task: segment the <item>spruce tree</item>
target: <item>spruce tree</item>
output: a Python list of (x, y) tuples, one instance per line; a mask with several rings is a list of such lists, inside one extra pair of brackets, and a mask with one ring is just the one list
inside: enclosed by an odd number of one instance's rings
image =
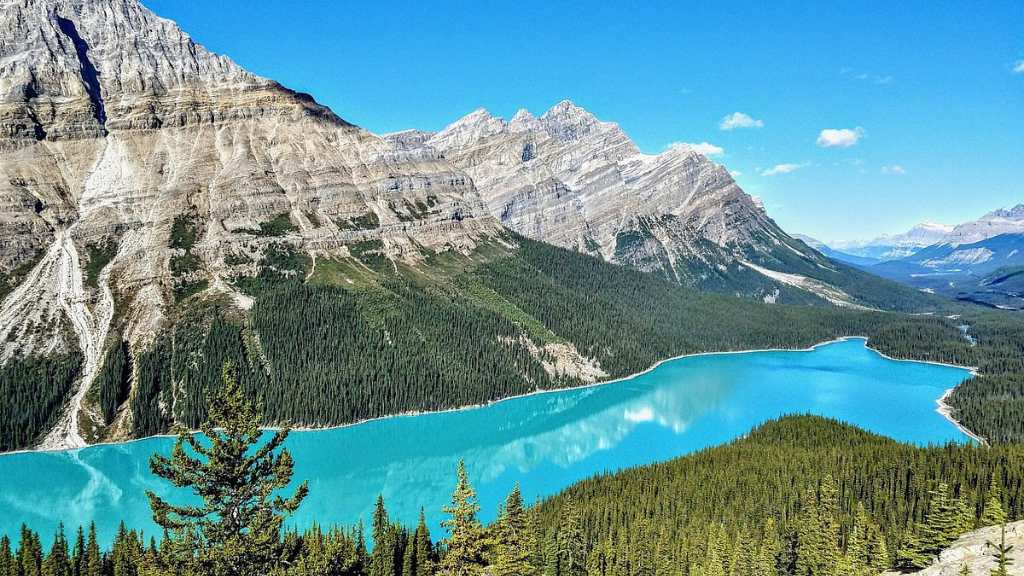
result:
[(80, 524), (77, 530), (75, 542), (72, 551), (72, 572), (73, 576), (85, 576), (86, 553), (85, 544), (84, 532)]
[(385, 507), (382, 495), (378, 495), (375, 506), (371, 527), (374, 547), (371, 555), (368, 576), (398, 576), (395, 569), (395, 554), (396, 544), (391, 523)]
[(562, 508), (558, 526), (557, 541), (557, 549), (559, 572), (559, 576), (584, 576), (586, 569), (586, 560), (585, 543), (580, 512), (573, 498), (568, 498)]
[(957, 536), (975, 529), (975, 509), (971, 504), (966, 494), (962, 492), (957, 500), (956, 508), (957, 510)]
[(909, 529), (905, 535), (902, 544), (897, 552), (896, 563), (896, 567), (905, 571), (921, 569), (927, 566), (931, 561), (931, 556), (925, 550), (920, 538), (913, 529)]
[(959, 576), (971, 576), (970, 570), (965, 562), (964, 564), (962, 564), (959, 572)]
[(765, 522), (762, 530), (762, 534), (755, 559), (752, 572), (754, 576), (775, 576), (777, 573), (777, 559), (782, 548), (782, 546), (774, 517), (769, 517)]
[(825, 549), (824, 536), (819, 512), (817, 495), (812, 488), (804, 492), (801, 502), (801, 509), (797, 519), (795, 572), (795, 576), (818, 576), (822, 573), (820, 568), (824, 565)]
[(951, 497), (948, 485), (941, 482), (936, 489), (930, 491), (931, 498), (925, 521), (921, 531), (921, 537), (922, 551), (931, 556), (936, 556), (953, 542), (959, 534), (958, 530), (960, 523), (956, 502)]
[(1001, 535), (999, 544), (987, 543), (995, 551), (996, 567), (990, 572), (990, 576), (1009, 576), (1009, 566), (1013, 565), (1013, 560), (1009, 555), (1014, 547), (1006, 544), (1006, 524), (1001, 525)]
[(435, 560), (433, 548), (429, 530), (426, 523), (424, 510), (421, 508), (418, 522), (414, 537), (414, 544), (416, 559), (416, 565), (415, 576), (433, 576)]
[(42, 551), (38, 536), (33, 533), (26, 525), (22, 524), (17, 556), (17, 572), (18, 576), (41, 576), (42, 572)]
[(86, 576), (103, 576), (103, 559), (98, 544), (95, 523), (90, 523), (84, 564), (84, 568)]
[(0, 538), (0, 576), (16, 576), (16, 564), (11, 545), (10, 539), (5, 535)]
[(1001, 483), (997, 473), (993, 471), (990, 481), (988, 495), (983, 510), (982, 516), (979, 523), (981, 527), (1000, 525), (1006, 522), (1008, 519), (1001, 502)]
[(881, 531), (877, 526), (873, 525), (870, 528), (870, 539), (868, 561), (868, 566), (872, 569), (874, 573), (879, 573), (884, 571), (890, 567), (891, 560), (887, 543), (884, 536)]
[(441, 560), (439, 572), (447, 576), (474, 576), (480, 572), (483, 566), (484, 536), (482, 527), (476, 515), (479, 510), (475, 491), (469, 482), (465, 467), (464, 461), (460, 460), (457, 469), (457, 481), (450, 505), (442, 510), (451, 517), (441, 523), (448, 530), (448, 536), (444, 541), (445, 553)]
[(64, 533), (64, 527), (62, 523), (59, 526), (49, 553), (43, 563), (43, 576), (71, 576), (71, 560), (67, 542)]
[(238, 576), (270, 573), (279, 564), (282, 550), (281, 529), (284, 518), (295, 511), (308, 493), (307, 483), (301, 484), (289, 498), (281, 494), (292, 478), (293, 462), (290, 453), (281, 447), (290, 432), (287, 428), (276, 431), (268, 442), (260, 446), (261, 433), (259, 412), (254, 404), (246, 399), (230, 364), (225, 364), (222, 372), (223, 388), (209, 397), (208, 406), (209, 419), (200, 427), (208, 443), (184, 430), (180, 430), (170, 457), (156, 454), (149, 461), (153, 473), (180, 488), (190, 488), (203, 502), (197, 506), (179, 506), (170, 504), (151, 491), (147, 492), (155, 523), (171, 532), (173, 542), (171, 563), (179, 570), (219, 576)]
[(497, 522), (496, 539), (496, 555), (493, 571), (496, 576), (527, 576), (535, 573), (535, 567), (531, 562), (535, 544), (533, 540), (534, 536), (530, 530), (528, 513), (524, 507), (520, 489), (517, 483), (508, 495)]

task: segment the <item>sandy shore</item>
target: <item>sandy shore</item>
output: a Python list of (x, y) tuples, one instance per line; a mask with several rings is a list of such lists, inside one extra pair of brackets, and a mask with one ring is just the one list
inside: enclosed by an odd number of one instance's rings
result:
[(949, 396), (954, 391), (954, 387), (946, 390), (942, 396), (936, 400), (937, 406), (936, 411), (955, 426), (963, 433), (982, 445), (987, 446), (988, 444), (985, 439), (977, 435), (962, 425), (952, 414), (952, 407), (945, 402)]

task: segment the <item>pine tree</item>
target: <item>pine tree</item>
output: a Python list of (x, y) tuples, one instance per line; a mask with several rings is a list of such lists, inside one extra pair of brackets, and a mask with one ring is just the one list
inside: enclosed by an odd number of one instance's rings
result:
[(817, 496), (813, 489), (808, 489), (802, 497), (800, 513), (797, 520), (795, 576), (818, 576), (822, 573), (820, 568), (824, 565), (825, 545)]
[(416, 553), (416, 565), (415, 576), (432, 576), (434, 570), (435, 560), (433, 548), (429, 530), (426, 523), (424, 510), (421, 507), (418, 523), (414, 537), (414, 546)]
[(993, 472), (990, 480), (988, 496), (985, 503), (979, 525), (983, 527), (988, 526), (992, 526), (1004, 524), (1008, 519), (1001, 502), (1001, 483), (997, 473)]
[(68, 547), (64, 532), (64, 527), (62, 523), (59, 526), (49, 553), (43, 563), (43, 576), (71, 576), (71, 561)]
[(10, 539), (5, 535), (0, 538), (0, 576), (16, 576), (16, 561), (11, 546)]
[(531, 562), (535, 544), (533, 540), (534, 536), (530, 530), (528, 513), (524, 507), (520, 489), (517, 483), (508, 495), (497, 522), (496, 539), (496, 557), (493, 569), (495, 576), (527, 576), (535, 573), (535, 567)]
[(77, 530), (75, 542), (72, 551), (72, 572), (73, 576), (85, 576), (85, 569), (86, 557), (84, 532), (80, 524)]
[(448, 530), (448, 536), (444, 541), (446, 551), (440, 562), (440, 573), (449, 576), (472, 576), (478, 574), (483, 566), (483, 558), (484, 540), (483, 529), (477, 518), (478, 506), (475, 491), (469, 482), (465, 467), (464, 461), (460, 460), (457, 469), (457, 483), (452, 498), (451, 504), (442, 510), (451, 517), (441, 524)]
[[(174, 556), (170, 561), (181, 570), (227, 576), (269, 572), (279, 563), (281, 551), (281, 528), (284, 518), (296, 510), (308, 493), (308, 484), (304, 483), (288, 498), (278, 492), (288, 486), (293, 472), (293, 461), (287, 449), (278, 450), (288, 436), (288, 428), (276, 431), (268, 442), (261, 446), (258, 408), (246, 399), (230, 364), (225, 364), (222, 373), (223, 389), (211, 396), (208, 403), (209, 419), (200, 427), (210, 445), (204, 445), (199, 437), (180, 430), (170, 458), (156, 453), (149, 462), (152, 472), (179, 487), (191, 489), (204, 503), (200, 506), (176, 506), (147, 491), (155, 522), (172, 533)], [(189, 456), (186, 446), (199, 457)]]
[(369, 576), (398, 576), (395, 563), (396, 544), (392, 526), (384, 504), (382, 495), (378, 495), (371, 526), (374, 546), (370, 559)]
[(90, 523), (84, 565), (85, 574), (88, 576), (103, 576), (103, 559), (98, 545), (96, 531), (95, 523)]
[(1009, 568), (1013, 563), (1013, 559), (1008, 555), (1015, 547), (1006, 544), (1005, 534), (1006, 532), (1006, 524), (1001, 525), (1001, 535), (1000, 544), (986, 543), (995, 550), (996, 563), (996, 567), (990, 572), (990, 576), (1009, 576)]
[(921, 531), (921, 537), (922, 551), (930, 556), (936, 556), (957, 538), (960, 521), (956, 503), (951, 497), (948, 485), (941, 482), (936, 489), (930, 491), (931, 498), (924, 525)]
[(897, 552), (896, 567), (902, 570), (912, 570), (924, 568), (931, 562), (931, 556), (925, 550), (920, 538), (914, 530), (910, 529), (905, 535), (902, 545)]
[(971, 576), (970, 570), (965, 562), (964, 565), (963, 563), (959, 572), (959, 576)]
[(752, 573), (755, 576), (775, 576), (777, 573), (777, 559), (781, 551), (782, 547), (774, 517), (769, 517), (765, 522), (762, 530), (762, 534), (755, 559)]
[(562, 508), (558, 526), (557, 541), (557, 549), (559, 572), (559, 576), (583, 576), (586, 571), (586, 561), (585, 542), (581, 522), (580, 512), (573, 499), (568, 498)]

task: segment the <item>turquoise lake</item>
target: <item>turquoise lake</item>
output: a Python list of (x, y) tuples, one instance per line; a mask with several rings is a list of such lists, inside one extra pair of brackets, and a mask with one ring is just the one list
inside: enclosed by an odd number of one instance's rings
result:
[[(308, 479), (311, 493), (291, 523), (302, 527), (310, 523), (351, 525), (361, 518), (368, 523), (376, 495), (382, 493), (392, 516), (411, 526), (424, 505), (433, 535), (440, 536), (441, 509), (451, 496), (457, 460), (463, 458), (480, 498), (482, 519), (490, 520), (507, 492), (519, 480), (527, 502), (597, 473), (664, 460), (734, 439), (766, 420), (791, 413), (811, 413), (837, 418), (897, 439), (922, 445), (970, 440), (936, 411), (936, 400), (947, 390), (970, 376), (966, 369), (930, 364), (889, 360), (866, 347), (862, 338), (820, 345), (811, 351), (779, 351), (695, 356), (668, 361), (643, 375), (600, 386), (533, 395), (466, 410), (389, 418), (341, 428), (293, 433), (287, 444), (295, 459), (295, 479)], [(69, 529), (95, 521), (102, 541), (111, 542), (119, 521), (155, 533), (144, 494), (147, 488), (166, 495), (173, 489), (149, 472), (147, 459), (155, 451), (170, 452), (171, 438), (154, 438), (128, 443), (90, 447), (72, 452), (19, 453), (0, 456), (0, 533), (16, 539), (21, 522), (42, 532), (47, 548), (60, 521)]]

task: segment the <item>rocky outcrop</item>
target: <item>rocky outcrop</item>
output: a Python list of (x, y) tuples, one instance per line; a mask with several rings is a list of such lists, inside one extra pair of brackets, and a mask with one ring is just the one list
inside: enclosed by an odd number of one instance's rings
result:
[(135, 344), (153, 338), (162, 325), (175, 281), (172, 260), (185, 255), (181, 248), (172, 248), (175, 222), (187, 222), (191, 244), (185, 275), (191, 282), (224, 288), (222, 277), (232, 274), (231, 255), (257, 253), (269, 242), (287, 242), (308, 252), (345, 252), (345, 245), (370, 240), (390, 258), (418, 261), (424, 252), (472, 249), (479, 240), (500, 230), (469, 179), (439, 155), (419, 147), (409, 150), (348, 123), (309, 97), (250, 73), (228, 59), (202, 48), (171, 21), (157, 17), (135, 0), (0, 0), (0, 238), (0, 281), (19, 271), (17, 287), (0, 304), (0, 363), (16, 354), (42, 353), (78, 344), (95, 367), (108, 327), (94, 325), (116, 307), (120, 333)]
[[(941, 553), (932, 565), (920, 571), (911, 573), (918, 576), (959, 576), (964, 566), (968, 567), (968, 573), (972, 576), (989, 576), (996, 565), (996, 551), (993, 546), (1001, 543), (1001, 527), (993, 526), (973, 531), (960, 537), (955, 543)], [(1013, 561), (1007, 572), (1012, 575), (1024, 575), (1024, 522), (1017, 522), (1006, 525), (1006, 544), (1014, 547), (1009, 556)], [(898, 576), (898, 572), (888, 572), (882, 576)]]
[(472, 177), (494, 217), (523, 235), (649, 271), (656, 271), (683, 283), (698, 283), (741, 266), (744, 259), (771, 265), (774, 250), (788, 250), (809, 261), (819, 256), (781, 231), (752, 197), (745, 193), (722, 167), (687, 145), (676, 145), (657, 155), (643, 154), (616, 123), (604, 122), (569, 101), (560, 102), (538, 118), (522, 109), (508, 122), (479, 109), (435, 134), (409, 131), (389, 135), (388, 139), (404, 149), (422, 148), (439, 152)]

